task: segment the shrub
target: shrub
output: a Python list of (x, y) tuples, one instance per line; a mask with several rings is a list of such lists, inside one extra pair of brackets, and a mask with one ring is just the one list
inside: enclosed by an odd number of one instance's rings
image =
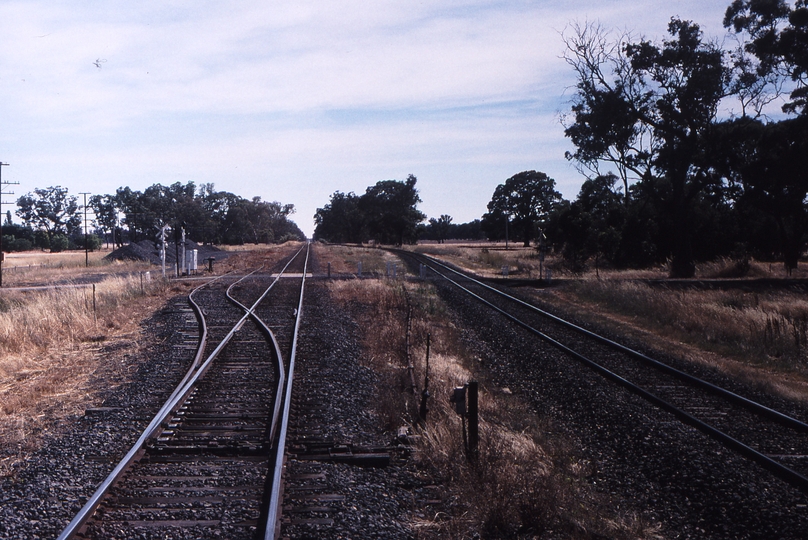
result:
[(23, 238), (16, 238), (12, 245), (11, 250), (16, 251), (28, 251), (33, 249), (33, 244), (30, 240)]
[(61, 234), (54, 234), (50, 242), (50, 246), (51, 252), (60, 252), (68, 249), (70, 244), (68, 239), (65, 235)]
[(34, 246), (38, 248), (46, 249), (50, 248), (50, 239), (48, 235), (45, 231), (41, 230), (36, 230), (34, 234)]

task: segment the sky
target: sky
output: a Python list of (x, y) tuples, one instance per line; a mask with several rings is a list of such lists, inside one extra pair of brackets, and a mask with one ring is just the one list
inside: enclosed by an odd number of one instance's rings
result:
[[(375, 2), (237, 1), (2, 0), (0, 14), (0, 158), (3, 180), (20, 184), (5, 187), (4, 204), (37, 188), (59, 185), (74, 193), (110, 194), (123, 185), (140, 191), (155, 183), (213, 183), (218, 190), (296, 206), (292, 218), (308, 236), (314, 231), (313, 215), (336, 191), (361, 193), (379, 180), (403, 180), (414, 173), (422, 202), (419, 207), (429, 218), (449, 214), (457, 224), (481, 217), (497, 185), (523, 170), (547, 172), (565, 198), (574, 200), (584, 179), (563, 154), (575, 149), (564, 136), (560, 118), (569, 111), (574, 75), (563, 59), (563, 33), (571, 24), (591, 22), (651, 39), (662, 39), (672, 15), (699, 23), (707, 37), (723, 39), (722, 16), (730, 0), (574, 0), (409, 2), (380, 0)], [(2, 205), (2, 212), (17, 210), (15, 204)]]

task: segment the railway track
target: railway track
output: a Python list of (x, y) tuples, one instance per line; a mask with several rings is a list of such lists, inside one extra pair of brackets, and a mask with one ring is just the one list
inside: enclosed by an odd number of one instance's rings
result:
[(273, 273), (262, 269), (238, 278), (229, 275), (205, 284), (188, 296), (201, 328), (198, 351), (188, 372), (136, 443), (58, 538), (274, 538), (278, 528), (281, 475), (297, 334), (300, 318), (309, 250), (305, 246)]
[(606, 378), (618, 384), (671, 414), (680, 421), (694, 427), (733, 451), (741, 454), (808, 495), (808, 425), (798, 409), (782, 413), (773, 406), (744, 397), (740, 389), (729, 389), (692, 374), (684, 367), (673, 367), (551, 314), (522, 299), (472, 277), (434, 259), (418, 255), (399, 253), (424, 265), (440, 279), (450, 284), (456, 291), (473, 298), (552, 346), (561, 350)]

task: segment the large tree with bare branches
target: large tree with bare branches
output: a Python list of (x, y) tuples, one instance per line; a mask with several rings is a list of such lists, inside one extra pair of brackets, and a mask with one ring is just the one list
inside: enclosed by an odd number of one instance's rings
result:
[(702, 144), (714, 124), (719, 102), (729, 93), (731, 72), (725, 65), (723, 52), (718, 46), (704, 41), (699, 25), (673, 18), (669, 24), (669, 38), (657, 44), (643, 39), (636, 42), (629, 36), (612, 36), (596, 25), (576, 27), (566, 40), (567, 48), (566, 59), (577, 74), (576, 90), (565, 132), (578, 149), (568, 156), (586, 169), (601, 174), (603, 165), (615, 167), (624, 184), (626, 197), (631, 178), (654, 186), (670, 224), (672, 254), (671, 275), (677, 277), (691, 277), (695, 271), (691, 242), (692, 207), (715, 177), (707, 173)]

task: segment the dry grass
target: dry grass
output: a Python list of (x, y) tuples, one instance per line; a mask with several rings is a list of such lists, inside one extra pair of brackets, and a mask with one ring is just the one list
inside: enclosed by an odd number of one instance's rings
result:
[(486, 277), (501, 276), (503, 267), (508, 266), (508, 275), (523, 278), (539, 278), (544, 269), (552, 268), (553, 275), (561, 275), (561, 268), (552, 257), (547, 257), (546, 261), (541, 261), (535, 248), (512, 243), (505, 249), (504, 243), (479, 242), (471, 244), (423, 244), (410, 248), (416, 252), (433, 256), (447, 261), (460, 267)]
[[(365, 362), (380, 374), (382, 381), (377, 400), (377, 414), (383, 428), (393, 431), (401, 426), (411, 426), (416, 432), (416, 458), (421, 469), (438, 485), (449, 511), (413, 524), (420, 538), (528, 537), (552, 532), (560, 538), (589, 538), (592, 533), (604, 534), (611, 538), (656, 538), (655, 529), (646, 527), (633, 516), (611, 515), (602, 501), (590, 495), (583, 479), (586, 469), (557, 441), (545, 441), (542, 434), (546, 427), (520, 398), (509, 391), (491, 386), (462, 342), (459, 329), (450, 322), (444, 306), (430, 285), (392, 280), (343, 280), (330, 283), (332, 297), (350, 309), (364, 330), (362, 346)], [(480, 381), (480, 459), (474, 464), (464, 456), (460, 419), (451, 408), (448, 398), (452, 389), (473, 379)], [(429, 374), (430, 408), (427, 424), (421, 426), (416, 419), (425, 372), (426, 344), (428, 333), (431, 337)], [(408, 313), (412, 309), (409, 358), (405, 344)], [(417, 388), (413, 393), (407, 367), (412, 362)]]
[(175, 293), (163, 281), (153, 281), (142, 288), (139, 276), (109, 278), (96, 285), (95, 312), (91, 287), (74, 287), (22, 292), (4, 290), (0, 295), (0, 474), (8, 474), (12, 464), (37, 447), (42, 435), (70, 416), (82, 413), (84, 409), (96, 403), (101, 389), (90, 387), (91, 378), (99, 372), (106, 372), (106, 389), (127, 380), (118, 370), (122, 365), (117, 357), (102, 356), (102, 347), (111, 346), (121, 354), (134, 354), (145, 340), (139, 335), (139, 322), (162, 304), (168, 295)]
[(385, 250), (369, 247), (350, 246), (338, 245), (328, 246), (321, 244), (312, 244), (319, 261), (320, 271), (325, 273), (330, 262), (332, 274), (349, 274), (356, 275), (361, 262), (363, 275), (367, 276), (374, 275), (378, 276), (385, 275), (388, 262), (397, 264), (396, 272), (399, 277), (403, 277), (405, 268), (399, 259)]
[[(572, 274), (566, 267), (563, 260), (555, 254), (549, 254), (541, 264), (535, 247), (524, 247), (519, 243), (511, 243), (506, 251), (504, 243), (499, 242), (477, 242), (458, 244), (421, 244), (407, 248), (417, 252), (427, 254), (445, 260), (465, 269), (486, 277), (501, 276), (503, 266), (509, 266), (509, 276), (524, 278), (538, 278), (542, 269), (550, 268), (554, 277), (573, 277), (579, 279), (666, 279), (669, 275), (669, 267), (663, 264), (655, 267), (642, 269), (617, 270), (606, 268), (596, 268), (591, 260), (587, 270), (581, 274)], [(781, 262), (773, 262), (749, 261), (748, 267), (738, 271), (738, 262), (730, 259), (722, 259), (717, 261), (698, 264), (695, 277), (702, 279), (720, 279), (746, 277), (785, 278), (808, 279), (808, 264), (803, 263), (788, 276)]]
[[(303, 243), (298, 241), (291, 241), (278, 245), (271, 245), (265, 244), (255, 245), (256, 249), (252, 250), (238, 249), (232, 249), (229, 248), (225, 251), (233, 252), (227, 257), (216, 261), (214, 268), (216, 274), (220, 274), (228, 272), (241, 273), (254, 270), (259, 267), (263, 266), (268, 269), (284, 257), (292, 255), (300, 249)], [(246, 246), (233, 246), (236, 248), (243, 248)]]
[[(617, 332), (633, 332), (638, 338), (679, 356), (683, 354), (694, 361), (717, 367), (729, 375), (739, 377), (753, 384), (788, 397), (808, 401), (808, 304), (802, 292), (789, 290), (748, 292), (739, 291), (675, 290), (643, 284), (640, 280), (665, 280), (668, 275), (668, 267), (660, 267), (641, 270), (590, 270), (572, 280), (564, 280), (565, 286), (538, 293), (537, 297), (562, 309), (575, 312), (578, 317), (611, 327)], [(447, 244), (417, 246), (416, 251), (429, 253), (482, 275), (495, 276), (503, 263), (511, 265), (511, 276), (538, 276), (529, 267), (536, 262), (530, 249), (494, 250), (491, 245), (481, 244), (459, 246)], [(808, 278), (808, 265), (802, 264), (788, 276), (780, 263), (753, 261), (744, 265), (728, 258), (713, 262), (698, 264), (697, 279)], [(570, 278), (556, 259), (548, 258), (547, 262), (555, 277)]]
[(76, 251), (70, 252), (52, 253), (36, 251), (6, 254), (6, 259), (3, 263), (3, 287), (9, 287), (40, 285), (79, 279), (87, 274), (104, 275), (137, 273), (155, 269), (145, 262), (121, 261), (109, 262), (102, 259), (109, 253), (108, 249), (88, 253), (87, 261), (90, 265), (85, 268), (85, 253)]
[(580, 318), (630, 334), (667, 352), (688, 358), (693, 361), (717, 367), (729, 375), (741, 378), (755, 385), (788, 397), (808, 401), (808, 303), (801, 292), (784, 290), (761, 290), (757, 292), (708, 290), (675, 290), (634, 281), (610, 280), (583, 280), (537, 294), (539, 299), (573, 312)]

